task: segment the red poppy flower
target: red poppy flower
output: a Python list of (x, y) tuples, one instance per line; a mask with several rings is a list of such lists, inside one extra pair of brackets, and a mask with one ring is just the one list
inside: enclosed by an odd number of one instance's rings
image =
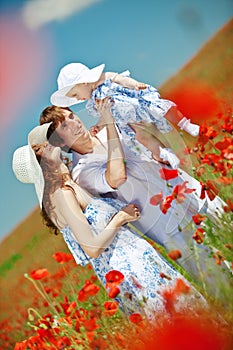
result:
[(115, 298), (120, 292), (120, 290), (117, 286), (113, 285), (114, 286), (110, 287), (108, 294), (108, 297), (111, 298)]
[(112, 316), (117, 312), (118, 308), (118, 302), (114, 301), (105, 301), (104, 304), (105, 311), (104, 309), (104, 315), (108, 316)]
[(217, 133), (212, 126), (207, 126), (204, 124), (200, 126), (199, 134), (199, 138), (202, 140), (208, 139), (212, 139), (216, 137), (217, 135)]
[(137, 324), (141, 323), (143, 320), (142, 316), (138, 313), (134, 313), (130, 315), (129, 318), (129, 319), (132, 323)]
[(85, 327), (86, 331), (93, 331), (99, 328), (99, 325), (96, 323), (97, 319), (98, 318), (93, 318), (85, 320), (82, 323), (83, 326)]
[(165, 198), (162, 202), (161, 204), (160, 202), (160, 208), (163, 214), (166, 214), (168, 210), (171, 206), (171, 204), (174, 198), (171, 194), (170, 196), (165, 197)]
[(222, 126), (223, 131), (227, 132), (231, 134), (233, 131), (233, 126), (232, 117), (227, 117), (225, 120), (224, 124)]
[(150, 204), (155, 206), (160, 205), (160, 209), (164, 215), (165, 214), (166, 214), (168, 210), (171, 206), (171, 204), (174, 198), (173, 196), (168, 196), (163, 199), (163, 195), (161, 191), (160, 193), (155, 195), (150, 198)]
[(90, 297), (96, 295), (100, 289), (101, 288), (88, 280), (86, 280), (85, 284), (82, 289), (78, 292), (78, 300), (83, 302), (88, 300), (89, 298)]
[(62, 264), (71, 260), (73, 260), (73, 256), (71, 254), (62, 252), (58, 252), (54, 253), (52, 257), (59, 263)]
[(198, 228), (195, 232), (192, 237), (198, 244), (202, 244), (204, 241), (205, 236), (205, 232), (202, 228)]
[(168, 253), (168, 257), (173, 260), (175, 261), (176, 260), (182, 257), (182, 255), (180, 251), (178, 250), (172, 250)]
[(217, 252), (213, 253), (212, 257), (214, 258), (217, 265), (221, 265), (226, 259), (225, 258), (220, 251), (215, 251)]
[(233, 144), (232, 138), (228, 137), (224, 137), (222, 140), (216, 143), (215, 142), (215, 147), (221, 151), (229, 147), (229, 146)]
[(61, 338), (57, 340), (57, 344), (56, 345), (58, 349), (65, 349), (66, 347), (71, 345), (72, 344), (70, 339), (66, 336), (65, 336), (61, 337)]
[(225, 212), (229, 212), (232, 211), (233, 213), (233, 202), (229, 199), (226, 200), (227, 205), (223, 208)]
[(177, 177), (178, 175), (178, 170), (174, 169), (170, 169), (162, 168), (159, 170), (160, 176), (161, 178), (165, 180), (169, 180)]
[(200, 198), (204, 200), (206, 193), (211, 201), (214, 200), (214, 199), (219, 192), (219, 187), (217, 183), (213, 180), (209, 180), (204, 184), (201, 182), (200, 181), (201, 187), (201, 193)]
[(109, 342), (105, 340), (101, 337), (100, 337), (96, 339), (94, 339), (92, 340), (89, 345), (91, 350), (98, 350), (96, 349), (102, 350), (109, 349)]
[(192, 216), (192, 218), (194, 222), (196, 225), (200, 225), (206, 218), (206, 216), (202, 216), (201, 214), (197, 213), (196, 215)]
[(155, 195), (150, 198), (150, 204), (156, 206), (160, 204), (161, 202), (162, 204), (163, 196), (162, 192), (159, 192), (161, 193)]
[(174, 288), (174, 292), (178, 295), (182, 294), (186, 294), (190, 292), (190, 286), (185, 283), (183, 279), (179, 278), (176, 281), (175, 287)]
[(66, 303), (68, 302), (63, 303), (60, 303), (60, 304), (62, 307), (65, 314), (65, 315), (69, 316), (67, 315), (70, 315), (73, 310), (75, 310), (76, 306), (76, 302), (72, 301), (74, 302)]
[(107, 289), (108, 287), (113, 285), (117, 285), (123, 282), (124, 278), (124, 276), (120, 271), (116, 270), (112, 270), (110, 271), (105, 275), (106, 279), (106, 285)]
[(30, 277), (35, 280), (39, 280), (49, 276), (49, 273), (47, 269), (45, 268), (42, 269), (34, 270), (30, 273)]
[(195, 189), (187, 188), (186, 186), (188, 183), (188, 181), (186, 181), (182, 183), (184, 184), (179, 184), (174, 187), (172, 194), (173, 198), (177, 200), (175, 201), (180, 204), (181, 203), (186, 199), (186, 198), (185, 194), (189, 194), (196, 190)]

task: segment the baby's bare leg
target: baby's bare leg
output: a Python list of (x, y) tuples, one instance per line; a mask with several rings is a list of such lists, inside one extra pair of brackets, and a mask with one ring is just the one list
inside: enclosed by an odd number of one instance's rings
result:
[[(142, 121), (138, 123), (136, 123), (136, 125), (140, 125), (141, 129), (150, 134), (160, 141), (165, 147), (172, 148), (174, 152), (178, 153), (179, 154), (183, 154), (186, 147), (184, 141), (177, 130), (174, 128), (169, 132), (168, 133), (164, 133), (160, 132), (154, 123), (150, 123)], [(135, 125), (134, 123), (133, 126)]]
[(165, 115), (164, 118), (171, 122), (172, 123), (177, 125), (182, 130), (184, 130), (191, 135), (195, 137), (198, 136), (200, 128), (200, 126), (196, 124), (190, 122), (190, 119), (188, 119), (178, 110), (176, 106), (172, 106)]
[(176, 125), (184, 118), (184, 115), (178, 110), (176, 106), (172, 106), (164, 116), (165, 119), (172, 123)]
[(177, 168), (180, 162), (178, 158), (170, 149), (165, 147), (166, 138), (164, 138), (164, 144), (159, 138), (163, 133), (159, 132), (155, 125), (151, 123), (141, 122), (139, 123), (133, 123), (129, 124), (135, 132), (135, 139), (142, 144), (149, 150), (151, 151), (154, 159), (162, 163), (170, 164), (172, 168)]
[(144, 123), (132, 123), (128, 125), (134, 130), (135, 134), (135, 139), (140, 143), (143, 145), (152, 152), (152, 155), (154, 159), (160, 162), (168, 164), (165, 162), (160, 158), (160, 147), (163, 148), (165, 147), (163, 143), (159, 140), (150, 132), (149, 131), (150, 129), (148, 123), (142, 124)]

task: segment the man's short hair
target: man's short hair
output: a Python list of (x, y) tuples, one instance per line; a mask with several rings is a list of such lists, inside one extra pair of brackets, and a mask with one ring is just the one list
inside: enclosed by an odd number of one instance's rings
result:
[(62, 148), (62, 150), (66, 152), (70, 152), (70, 148), (67, 145), (61, 146), (64, 142), (64, 140), (60, 137), (56, 131), (56, 129), (60, 123), (62, 123), (65, 121), (64, 110), (72, 111), (67, 107), (48, 106), (50, 107), (45, 108), (41, 113), (39, 123), (40, 121), (40, 125), (47, 123), (52, 122), (48, 130), (47, 135), (48, 140), (53, 146), (57, 147), (57, 146)]

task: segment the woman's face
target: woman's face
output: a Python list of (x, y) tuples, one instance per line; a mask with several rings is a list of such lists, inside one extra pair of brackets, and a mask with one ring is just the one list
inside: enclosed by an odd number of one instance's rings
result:
[(47, 141), (42, 144), (37, 146), (35, 146), (33, 147), (35, 152), (38, 156), (42, 157), (55, 164), (59, 166), (62, 162), (61, 157), (60, 159), (61, 151), (60, 147), (55, 147), (50, 144)]
[(71, 90), (70, 89), (66, 95), (71, 98), (75, 98), (80, 101), (85, 101), (90, 99), (91, 98), (92, 90), (92, 85), (89, 83), (83, 83), (79, 84), (76, 84)]

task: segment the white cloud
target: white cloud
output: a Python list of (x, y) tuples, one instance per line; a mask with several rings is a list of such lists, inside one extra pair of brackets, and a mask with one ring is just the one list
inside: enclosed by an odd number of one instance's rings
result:
[(49, 22), (54, 21), (59, 21), (65, 19), (71, 15), (75, 12), (79, 12), (88, 7), (89, 7), (95, 3), (102, 1), (100, 0), (32, 0), (26, 2), (22, 10), (22, 14), (24, 22), (30, 29), (35, 29)]

